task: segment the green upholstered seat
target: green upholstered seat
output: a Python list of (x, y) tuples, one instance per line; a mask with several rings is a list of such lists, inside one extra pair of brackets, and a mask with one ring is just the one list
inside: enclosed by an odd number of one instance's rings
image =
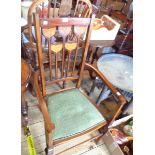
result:
[(68, 137), (90, 129), (95, 126), (95, 125), (105, 121), (104, 117), (103, 117), (90, 101), (77, 89), (72, 89), (49, 96), (48, 97), (48, 109), (50, 116), (56, 127), (53, 134), (53, 138), (54, 140)]

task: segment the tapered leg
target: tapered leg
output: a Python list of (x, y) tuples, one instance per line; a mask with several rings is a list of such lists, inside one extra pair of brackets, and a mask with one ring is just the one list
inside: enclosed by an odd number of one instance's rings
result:
[(54, 150), (53, 147), (51, 147), (47, 146), (45, 149), (45, 154), (48, 155), (53, 155), (54, 154)]
[(54, 148), (52, 138), (52, 133), (49, 133), (45, 132), (46, 136), (46, 146), (45, 151), (46, 155), (53, 155), (54, 153)]

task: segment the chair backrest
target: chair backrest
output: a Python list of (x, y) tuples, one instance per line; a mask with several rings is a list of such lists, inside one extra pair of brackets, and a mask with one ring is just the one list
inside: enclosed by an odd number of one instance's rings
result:
[[(64, 88), (61, 90), (70, 89), (70, 87), (67, 88), (64, 83), (69, 80), (76, 82), (76, 86), (74, 87), (80, 87), (81, 80), (84, 68), (86, 58), (89, 45), (90, 36), (92, 30), (93, 18), (40, 18), (39, 20), (39, 16), (38, 14), (34, 14), (35, 24), (35, 30), (38, 56), (39, 66), (41, 78), (42, 90), (43, 96), (47, 96), (46, 95), (51, 93), (46, 92), (46, 86), (53, 84), (59, 84)], [(49, 65), (45, 66), (43, 63), (43, 56), (42, 39), (42, 35), (47, 39), (48, 43), (44, 49), (46, 48), (48, 53)], [(78, 56), (79, 52), (83, 53), (82, 54), (82, 58), (80, 60), (80, 68), (79, 65), (76, 69), (77, 62), (79, 57)], [(81, 45), (85, 45), (81, 48), (80, 47), (81, 39), (84, 35), (85, 34), (86, 36), (84, 41), (83, 39), (83, 44)], [(45, 69), (47, 72), (46, 76), (45, 74)], [(62, 85), (60, 84), (63, 83)]]
[(33, 33), (33, 27), (32, 29), (33, 23), (33, 14), (34, 12), (38, 12), (40, 15), (40, 17), (45, 17), (43, 18), (52, 17), (56, 17), (60, 16), (58, 14), (60, 6), (61, 5), (57, 2), (55, 1), (57, 0), (34, 0), (30, 7), (28, 11), (28, 28), (29, 38), (30, 44), (34, 44), (32, 43), (36, 41), (35, 40)]
[(75, 5), (74, 17), (83, 17), (87, 18), (91, 16), (92, 12), (92, 5), (90, 1), (91, 0), (77, 0), (76, 7)]

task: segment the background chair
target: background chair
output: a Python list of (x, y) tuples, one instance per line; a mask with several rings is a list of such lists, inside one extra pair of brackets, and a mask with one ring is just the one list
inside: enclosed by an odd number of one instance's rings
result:
[(71, 15), (72, 1), (73, 0), (61, 0), (61, 3), (59, 11), (59, 16), (61, 17), (70, 16)]
[(110, 16), (116, 20), (121, 24), (121, 29), (125, 29), (129, 30), (128, 29), (132, 23), (133, 13), (132, 0), (128, 0), (126, 4), (120, 11), (114, 10), (112, 7), (111, 10), (109, 12), (109, 16)]
[(74, 15), (72, 16), (77, 17), (90, 17), (92, 13), (92, 5), (90, 1), (88, 0), (77, 0), (76, 7), (75, 5)]
[(120, 31), (118, 34), (115, 40), (116, 40), (114, 47), (113, 47), (116, 51), (116, 53), (127, 55), (133, 57), (133, 24), (131, 23), (127, 30), (125, 34), (122, 34)]
[[(93, 20), (90, 18), (45, 18), (39, 19), (39, 14), (34, 14), (35, 24), (36, 40), (38, 56), (39, 69), (34, 75), (34, 85), (42, 114), (43, 114), (45, 124), (46, 140), (47, 147), (46, 150), (46, 154), (53, 154), (53, 147), (59, 144), (72, 139), (99, 129), (102, 127), (107, 127), (109, 123), (113, 121), (118, 117), (121, 112), (121, 110), (126, 102), (125, 98), (117, 91), (99, 71), (90, 65), (85, 62), (87, 54), (92, 27)], [(97, 107), (95, 103), (86, 93), (81, 87), (84, 70), (90, 70), (94, 71), (97, 76), (99, 76), (112, 92), (118, 102), (118, 108), (116, 112), (112, 117), (107, 120), (100, 112), (99, 107)], [(49, 62), (47, 67), (43, 62), (42, 34), (48, 41), (46, 47), (48, 52), (48, 56)], [(87, 32), (85, 41), (82, 52), (82, 56), (80, 66), (76, 67), (76, 64), (78, 57), (80, 38)], [(58, 61), (59, 55), (62, 61)]]

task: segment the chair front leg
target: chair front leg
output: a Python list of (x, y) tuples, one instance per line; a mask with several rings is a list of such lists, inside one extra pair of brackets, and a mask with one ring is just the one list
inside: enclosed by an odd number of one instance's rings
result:
[(107, 124), (98, 130), (101, 134), (102, 132), (102, 135), (96, 139), (94, 140), (96, 141), (94, 141), (97, 145), (103, 136), (108, 130), (109, 123)]
[(46, 155), (53, 155), (54, 153), (54, 149), (52, 137), (52, 133), (53, 132), (49, 133), (46, 131), (45, 130), (46, 140), (46, 146), (45, 151)]

